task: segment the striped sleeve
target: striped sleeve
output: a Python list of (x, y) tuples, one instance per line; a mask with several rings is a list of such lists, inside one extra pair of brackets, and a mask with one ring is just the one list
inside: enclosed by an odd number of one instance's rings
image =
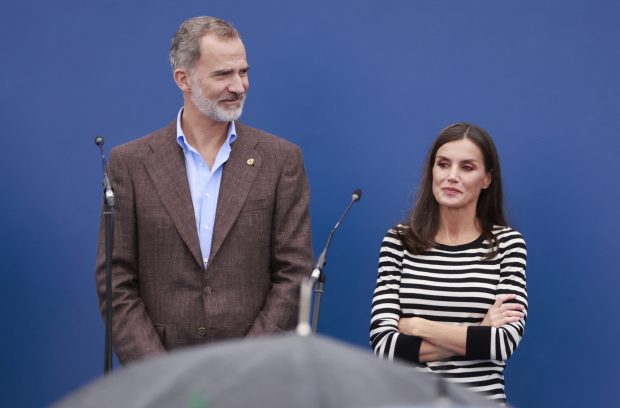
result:
[(401, 242), (394, 230), (390, 230), (383, 240), (380, 252), (377, 281), (372, 302), (370, 333), (370, 342), (375, 354), (382, 358), (390, 360), (397, 358), (419, 363), (419, 351), (422, 339), (418, 337), (398, 333), (398, 322), (401, 316), (399, 293), (402, 270), (402, 260), (405, 253)]
[(500, 268), (500, 279), (497, 289), (497, 294), (515, 294), (516, 298), (512, 301), (519, 303), (524, 306), (524, 317), (520, 320), (497, 328), (485, 326), (469, 326), (467, 333), (467, 357), (474, 359), (486, 359), (504, 361), (510, 358), (520, 342), (524, 332), (528, 306), (526, 284), (526, 262), (527, 254), (525, 242), (521, 234), (509, 228), (504, 228), (496, 232), (498, 236), (501, 261)]

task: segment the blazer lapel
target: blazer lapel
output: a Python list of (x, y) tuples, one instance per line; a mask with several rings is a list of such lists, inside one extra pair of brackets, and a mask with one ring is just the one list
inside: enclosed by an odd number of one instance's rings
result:
[(163, 205), (166, 209), (180, 235), (197, 262), (204, 268), (196, 227), (195, 217), (182, 149), (176, 141), (176, 121), (161, 131), (160, 135), (151, 142), (152, 153), (145, 162), (145, 166), (154, 187)]
[(210, 259), (214, 258), (235, 221), (248, 196), (249, 192), (260, 169), (262, 162), (262, 158), (254, 148), (258, 141), (255, 136), (248, 132), (246, 127), (236, 122), (237, 138), (232, 144), (229, 158), (224, 165), (217, 206), (215, 224), (211, 248)]

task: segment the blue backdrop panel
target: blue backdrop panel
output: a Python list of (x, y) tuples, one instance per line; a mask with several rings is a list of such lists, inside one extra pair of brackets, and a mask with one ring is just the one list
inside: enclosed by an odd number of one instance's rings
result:
[(405, 216), (415, 191), (425, 153), (440, 128), (457, 121), (473, 121), (487, 128), (497, 143), (502, 161), (510, 219), (528, 240), (530, 313), (524, 341), (508, 365), (507, 384), (509, 399), (519, 407), (610, 405), (620, 365), (617, 290), (620, 286), (617, 232), (620, 228), (618, 183), (620, 147), (620, 58), (618, 18), (620, 7), (616, 1), (557, 0), (508, 2), (488, 1), (212, 1), (26, 1), (0, 4), (2, 158), (0, 164), (1, 189), (2, 335), (1, 353), (3, 406), (43, 406), (102, 374), (103, 325), (97, 308), (93, 274), (100, 201), (100, 166), (93, 138), (102, 133), (108, 149), (157, 129), (172, 120), (183, 101), (172, 80), (167, 58), (170, 37), (184, 18), (208, 13), (232, 21), (243, 34), (251, 67), (251, 87), (243, 121), (284, 137), (302, 146), (311, 185), (314, 244), (317, 253), (356, 186), (365, 194), (333, 241), (326, 270), (328, 280), (322, 306), (320, 332), (354, 344), (366, 345), (370, 301), (374, 285), (379, 244), (386, 230)]

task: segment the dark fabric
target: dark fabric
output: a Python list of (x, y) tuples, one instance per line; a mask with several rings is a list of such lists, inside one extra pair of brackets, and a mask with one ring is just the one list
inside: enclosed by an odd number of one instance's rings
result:
[(395, 348), (395, 357), (404, 360), (411, 362), (418, 363), (420, 362), (419, 355), (422, 339), (419, 337), (407, 335), (400, 333), (398, 337)]
[(490, 342), (492, 338), (491, 331), (493, 327), (487, 326), (468, 326), (467, 329), (466, 352), (466, 357), (470, 359), (490, 359)]
[(298, 337), (291, 334), (225, 342), (207, 347), (196, 347), (129, 365), (78, 390), (53, 406), (57, 408), (160, 407), (237, 407), (301, 408), (428, 407), (435, 406), (468, 407), (497, 406), (495, 403), (454, 384), (445, 383), (440, 377), (414, 369), (408, 365), (380, 360), (364, 349), (359, 349), (321, 337)]

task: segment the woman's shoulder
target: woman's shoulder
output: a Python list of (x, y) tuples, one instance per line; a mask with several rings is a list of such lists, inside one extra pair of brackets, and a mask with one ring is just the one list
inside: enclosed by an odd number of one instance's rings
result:
[(389, 229), (388, 231), (393, 231), (398, 232), (403, 231), (409, 228), (409, 226), (408, 225), (399, 223)]
[(391, 242), (398, 245), (402, 245), (402, 235), (408, 226), (401, 224), (397, 224), (387, 230), (383, 239), (384, 242)]
[(493, 225), (492, 232), (500, 243), (500, 248), (516, 245), (525, 247), (525, 240), (523, 236), (520, 232), (513, 228), (509, 226)]
[(407, 231), (411, 228), (408, 225), (399, 223), (395, 225), (388, 229), (386, 236), (395, 236), (400, 237), (405, 234), (407, 233)]

